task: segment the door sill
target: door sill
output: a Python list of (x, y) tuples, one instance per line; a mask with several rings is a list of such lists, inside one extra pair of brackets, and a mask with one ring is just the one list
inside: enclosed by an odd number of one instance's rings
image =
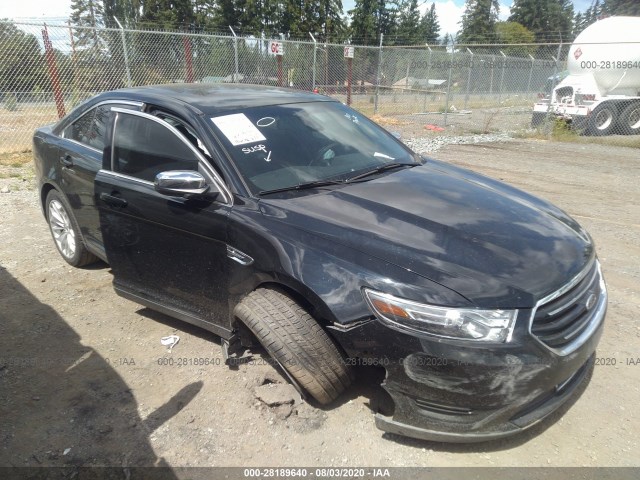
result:
[(179, 309), (167, 306), (150, 299), (138, 293), (132, 292), (120, 286), (114, 284), (114, 289), (118, 295), (122, 297), (169, 316), (196, 326), (200, 327), (217, 335), (225, 339), (229, 339), (232, 335), (232, 331), (226, 328), (211, 323), (191, 313), (183, 311)]

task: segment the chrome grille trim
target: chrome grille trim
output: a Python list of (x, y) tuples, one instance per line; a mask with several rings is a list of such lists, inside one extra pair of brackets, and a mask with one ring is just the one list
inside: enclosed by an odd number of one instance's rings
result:
[[(571, 304), (575, 303), (576, 299), (585, 293), (583, 291), (579, 291), (574, 295), (566, 301), (563, 304), (552, 311), (546, 313), (551, 316), (556, 314), (568, 308)], [(591, 275), (589, 279), (588, 283), (591, 284), (598, 273), (598, 269), (596, 267)], [(548, 301), (541, 304), (540, 306), (543, 306), (554, 299)], [(579, 280), (575, 285), (579, 284), (583, 280)], [(560, 297), (558, 296), (553, 299)]]
[[(560, 356), (565, 356), (570, 354), (582, 346), (593, 334), (600, 326), (603, 322), (607, 307), (608, 295), (599, 262), (595, 259), (595, 267), (593, 277), (589, 279), (589, 285), (598, 277), (597, 281), (599, 282), (600, 294), (596, 304), (587, 314), (590, 317), (585, 321), (586, 327), (577, 337), (564, 346), (558, 347), (554, 347), (550, 346), (540, 339), (532, 330), (536, 314), (539, 308), (549, 303), (559, 297), (568, 292), (586, 278), (593, 266), (592, 262), (581, 272), (569, 282), (558, 290), (538, 301), (532, 310), (529, 322), (528, 333), (537, 341), (547, 349), (555, 353)], [(581, 290), (574, 299), (581, 296), (585, 292)], [(568, 302), (565, 302), (565, 307), (572, 305)], [(558, 313), (559, 309), (555, 309), (554, 312)]]

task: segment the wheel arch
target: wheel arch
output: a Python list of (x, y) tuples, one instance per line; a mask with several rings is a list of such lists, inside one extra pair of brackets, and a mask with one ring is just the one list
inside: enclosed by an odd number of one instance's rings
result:
[(269, 288), (279, 290), (284, 294), (288, 296), (305, 308), (322, 326), (326, 326), (332, 324), (335, 318), (324, 301), (311, 290), (301, 285), (297, 285), (290, 281), (289, 283), (274, 281), (270, 281), (259, 284), (256, 288)]
[(240, 297), (239, 297), (232, 310), (232, 322), (234, 323), (240, 320), (235, 313), (236, 308), (248, 294), (260, 288), (276, 290), (286, 295), (299, 304), (324, 328), (331, 325), (337, 320), (334, 314), (326, 303), (314, 292), (308, 287), (304, 285), (292, 278), (284, 278), (280, 276), (274, 276), (271, 278), (262, 280), (256, 283), (253, 288)]
[(46, 219), (47, 216), (46, 205), (46, 200), (48, 195), (50, 191), (55, 190), (62, 195), (65, 195), (61, 191), (57, 186), (50, 182), (46, 182), (41, 186), (40, 193), (40, 202), (42, 211)]

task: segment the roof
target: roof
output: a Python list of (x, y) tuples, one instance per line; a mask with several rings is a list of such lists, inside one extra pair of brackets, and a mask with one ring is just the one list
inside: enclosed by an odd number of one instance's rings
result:
[(166, 104), (168, 99), (188, 104), (207, 114), (215, 114), (225, 111), (280, 104), (327, 101), (335, 101), (334, 99), (321, 95), (299, 90), (257, 85), (212, 83), (202, 83), (190, 84), (170, 84), (138, 87), (119, 90), (101, 95), (101, 97), (128, 99), (151, 103)]
[(422, 87), (427, 86), (438, 86), (442, 85), (448, 81), (444, 79), (426, 79), (413, 77), (409, 76), (410, 77), (405, 77), (395, 82), (392, 86), (405, 87), (408, 83), (409, 87), (417, 84)]

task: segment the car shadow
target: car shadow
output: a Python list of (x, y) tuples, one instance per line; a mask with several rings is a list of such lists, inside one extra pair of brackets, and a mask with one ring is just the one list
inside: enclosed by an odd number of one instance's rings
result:
[[(131, 389), (112, 367), (113, 360), (105, 359), (89, 346), (82, 344), (80, 336), (53, 308), (41, 302), (4, 268), (0, 265), (0, 302), (4, 305), (0, 312), (0, 416), (2, 423), (0, 430), (0, 467), (15, 467), (13, 474), (19, 477), (32, 468), (62, 468), (69, 479), (89, 467), (116, 467), (128, 476), (132, 467), (161, 467), (162, 478), (176, 478), (171, 467), (153, 451), (149, 438), (152, 432), (168, 420), (195, 397), (202, 387), (202, 382), (194, 382), (176, 393), (145, 419), (139, 416), (137, 402)], [(12, 475), (6, 469), (2, 475)]]

